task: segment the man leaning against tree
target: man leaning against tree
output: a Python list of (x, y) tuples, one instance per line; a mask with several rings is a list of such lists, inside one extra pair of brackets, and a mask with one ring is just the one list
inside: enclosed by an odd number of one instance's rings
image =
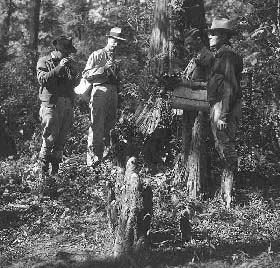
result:
[(242, 58), (232, 47), (230, 41), (233, 34), (232, 22), (227, 17), (218, 17), (213, 19), (210, 31), (210, 46), (214, 51), (214, 60), (207, 89), (209, 104), (210, 102), (210, 116), (212, 132), (215, 140), (215, 146), (222, 160), (223, 170), (221, 181), (221, 191), (226, 207), (229, 208), (232, 200), (232, 192), (234, 177), (237, 170), (238, 162), (237, 154), (235, 146), (236, 135), (241, 115), (241, 89), (240, 84), (243, 66)]
[(120, 28), (116, 27), (111, 29), (108, 36), (107, 45), (103, 48), (93, 52), (89, 57), (82, 76), (93, 85), (90, 102), (91, 118), (91, 124), (89, 128), (88, 139), (87, 164), (89, 167), (98, 164), (109, 153), (111, 142), (110, 133), (116, 122), (118, 98), (118, 89), (120, 80), (119, 73), (119, 67), (116, 63), (115, 58), (115, 51), (120, 41), (127, 40), (122, 37), (122, 29)]

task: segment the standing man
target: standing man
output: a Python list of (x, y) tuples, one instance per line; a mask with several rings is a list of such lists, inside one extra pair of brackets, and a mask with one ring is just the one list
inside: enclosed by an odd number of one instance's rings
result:
[(223, 162), (223, 172), (221, 182), (221, 192), (227, 208), (230, 207), (232, 196), (231, 198), (234, 177), (238, 164), (237, 153), (235, 147), (235, 137), (241, 115), (241, 90), (240, 83), (243, 66), (243, 62), (241, 56), (236, 53), (231, 46), (230, 39), (233, 33), (231, 22), (228, 18), (218, 17), (213, 20), (210, 31), (210, 45), (215, 51), (215, 58), (211, 73), (210, 79), (208, 85), (208, 98), (210, 105), (210, 115), (211, 125), (216, 147)]
[(43, 140), (39, 156), (41, 165), (41, 170), (43, 174), (48, 174), (49, 170), (49, 164), (51, 164), (51, 174), (57, 174), (59, 167), (59, 163), (62, 162), (63, 151), (66, 140), (66, 136), (68, 133), (72, 124), (73, 118), (74, 87), (76, 83), (76, 72), (75, 72), (69, 55), (76, 52), (76, 48), (72, 44), (72, 39), (65, 36), (60, 36), (53, 41), (54, 50), (50, 54), (39, 59), (37, 66), (37, 77), (40, 85), (39, 92), (39, 97), (41, 101), (40, 116), (43, 128), (42, 136)]
[(213, 63), (213, 56), (212, 54), (203, 41), (203, 35), (202, 31), (197, 28), (194, 28), (188, 32), (187, 36), (185, 39), (184, 43), (189, 53), (193, 56), (187, 67), (184, 72), (181, 84), (194, 89), (206, 89), (207, 81), (209, 77), (211, 64)]
[[(203, 31), (199, 29), (195, 28), (188, 32), (184, 42), (186, 48), (189, 54), (193, 56), (184, 72), (181, 82), (181, 85), (185, 86), (194, 90), (201, 89), (206, 89), (207, 82), (210, 74), (210, 69), (213, 62), (214, 58), (212, 54), (205, 43), (203, 37)], [(184, 160), (188, 161), (190, 151), (192, 134), (192, 130), (196, 116), (198, 115), (198, 111), (191, 111), (183, 110), (182, 127), (182, 140), (183, 144)]]
[(121, 28), (116, 27), (111, 29), (108, 38), (107, 45), (103, 48), (95, 51), (90, 55), (82, 75), (88, 81), (93, 85), (90, 102), (91, 116), (91, 124), (89, 128), (88, 141), (87, 161), (87, 165), (91, 166), (100, 162), (108, 154), (110, 147), (110, 131), (114, 126), (116, 121), (118, 97), (119, 77), (119, 69), (115, 61), (115, 50), (120, 41), (123, 41), (127, 39), (122, 38), (122, 32)]

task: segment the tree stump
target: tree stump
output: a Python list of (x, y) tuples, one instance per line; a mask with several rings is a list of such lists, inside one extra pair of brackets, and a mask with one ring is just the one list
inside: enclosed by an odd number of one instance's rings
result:
[(197, 199), (200, 194), (205, 191), (207, 183), (208, 168), (206, 146), (206, 135), (207, 131), (206, 124), (206, 116), (203, 112), (199, 112), (195, 120), (194, 125), (192, 129), (192, 141), (190, 145), (190, 149), (188, 157), (188, 164), (187, 162), (188, 170), (188, 177), (187, 186), (188, 196), (193, 199)]
[(144, 181), (140, 178), (136, 172), (136, 157), (132, 157), (128, 159), (126, 166), (125, 173), (120, 172), (117, 176), (115, 186), (110, 188), (108, 198), (109, 203), (107, 212), (114, 237), (114, 247), (113, 251), (114, 257), (129, 256), (134, 256), (147, 247), (148, 241), (147, 233), (150, 228), (152, 209), (152, 191), (150, 185), (145, 185)]

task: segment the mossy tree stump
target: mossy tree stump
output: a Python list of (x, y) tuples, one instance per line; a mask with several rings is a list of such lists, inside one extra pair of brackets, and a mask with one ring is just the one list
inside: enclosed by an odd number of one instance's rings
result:
[(131, 256), (137, 254), (144, 249), (147, 249), (148, 244), (148, 238), (147, 233), (150, 228), (153, 204), (152, 203), (152, 191), (150, 186), (145, 184), (144, 180), (139, 177), (136, 171), (136, 157), (132, 157), (127, 160), (126, 168), (124, 173), (120, 172), (116, 179), (115, 185), (110, 189), (108, 209), (107, 211), (110, 225), (114, 236), (114, 246), (113, 251), (114, 257), (120, 257), (126, 255)]

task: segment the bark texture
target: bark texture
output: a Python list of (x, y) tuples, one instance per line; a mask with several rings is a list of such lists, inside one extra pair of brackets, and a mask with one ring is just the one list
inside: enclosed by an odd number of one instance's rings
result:
[(7, 58), (7, 48), (9, 44), (9, 28), (10, 30), (11, 17), (16, 8), (16, 6), (12, 0), (4, 0), (0, 5), (0, 12), (1, 16), (0, 23), (0, 62), (5, 62)]
[[(186, 182), (188, 193), (190, 198), (195, 199), (201, 194), (207, 184), (208, 174), (207, 152), (206, 147), (206, 133), (208, 133), (207, 129), (206, 120), (207, 115), (202, 112), (195, 112), (183, 111), (182, 137), (183, 147), (182, 149), (184, 156), (183, 158), (185, 162), (185, 178), (182, 180)], [(186, 11), (183, 14), (183, 24), (190, 29), (196, 27), (202, 30), (202, 33), (206, 26), (205, 14), (203, 1), (185, 0), (183, 4), (183, 9)], [(206, 33), (205, 34), (204, 42), (207, 47), (208, 45), (208, 41)]]
[(168, 71), (169, 67), (169, 32), (168, 7), (168, 0), (156, 0), (155, 3), (154, 24), (151, 35), (150, 44), (150, 57), (153, 63), (154, 71), (154, 75), (159, 76)]
[(192, 128), (192, 139), (190, 147), (190, 153), (189, 151), (187, 166), (188, 164), (188, 174), (187, 189), (189, 197), (193, 199), (197, 199), (199, 194), (206, 188), (208, 164), (207, 162), (206, 139), (206, 132), (207, 134), (206, 127), (206, 114), (202, 112), (199, 112), (195, 119), (194, 124)]
[(30, 48), (34, 50), (35, 51), (37, 51), (38, 45), (38, 39), (39, 27), (40, 23), (39, 22), (40, 12), (41, 0), (33, 0), (31, 1), (30, 22)]
[(115, 186), (110, 188), (108, 199), (109, 199), (108, 212), (109, 221), (115, 238), (113, 251), (115, 257), (120, 257), (125, 255), (130, 256), (138, 254), (148, 247), (148, 240), (147, 233), (150, 227), (152, 212), (152, 191), (150, 186), (146, 185), (143, 180), (139, 177), (136, 171), (136, 157), (132, 157), (128, 159), (125, 170), (120, 170), (118, 177), (117, 175)]

